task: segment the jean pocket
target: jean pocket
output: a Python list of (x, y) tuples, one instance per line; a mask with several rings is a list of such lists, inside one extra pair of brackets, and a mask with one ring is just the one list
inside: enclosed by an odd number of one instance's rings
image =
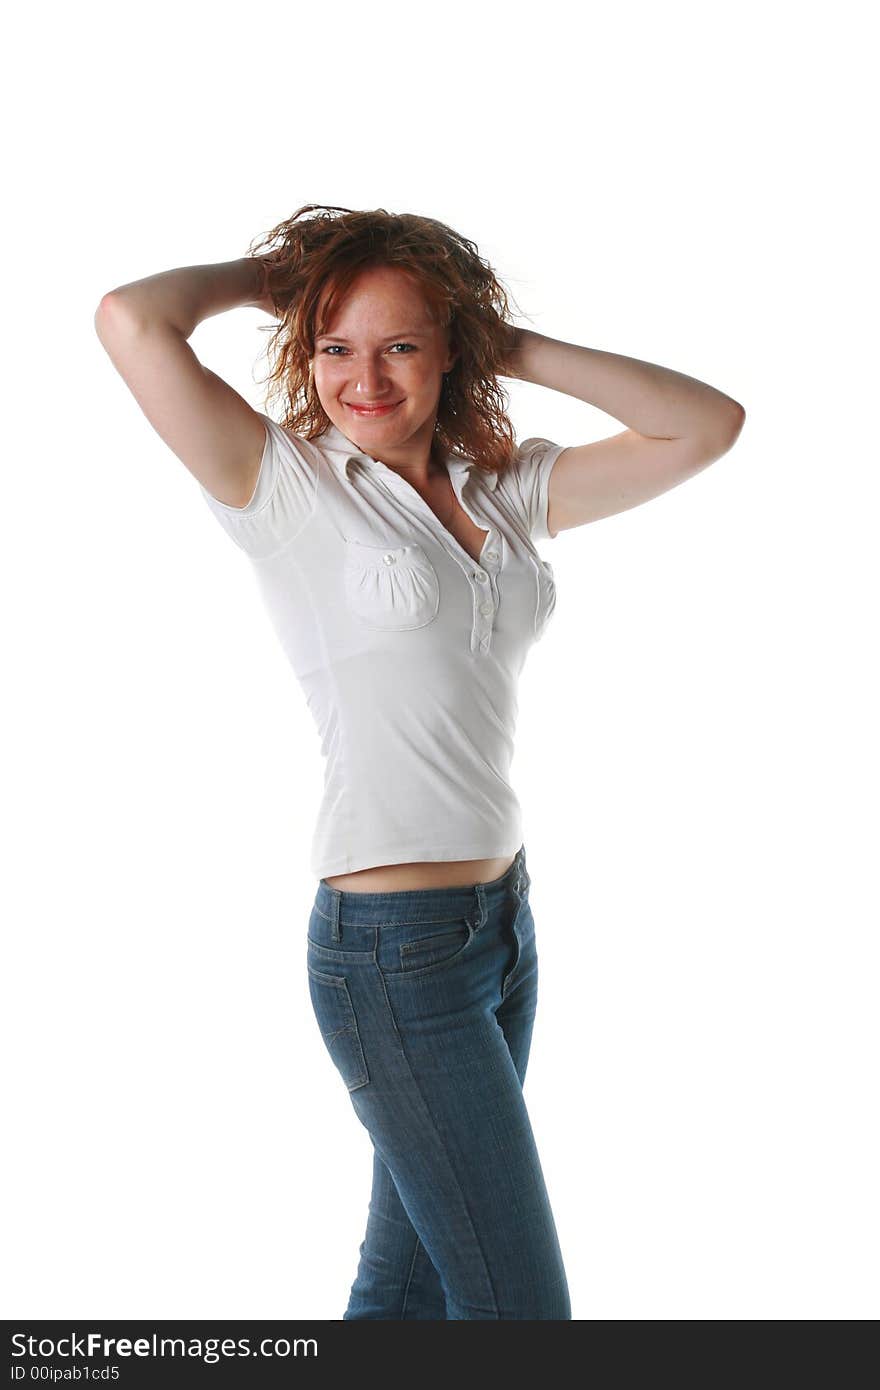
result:
[(468, 919), (462, 918), (442, 923), (427, 923), (409, 928), (405, 939), (398, 942), (397, 955), (400, 975), (423, 977), (449, 968), (463, 956), (473, 937), (474, 928)]
[(346, 979), (342, 976), (326, 974), (307, 964), (309, 991), (314, 1012), (327, 1050), (349, 1091), (355, 1090), (370, 1081), (354, 1009)]
[(425, 626), (437, 616), (440, 596), (439, 579), (431, 559), (423, 547), (415, 542), (400, 546), (376, 547), (348, 539), (345, 544), (344, 583), (347, 603), (351, 611), (366, 625), (379, 629), (401, 631)]

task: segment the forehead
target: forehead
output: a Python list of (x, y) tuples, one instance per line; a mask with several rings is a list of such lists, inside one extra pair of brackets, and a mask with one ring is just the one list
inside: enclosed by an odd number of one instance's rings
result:
[(326, 312), (333, 291), (329, 286), (318, 302), (317, 327), (325, 333), (349, 326), (381, 329), (432, 332), (436, 325), (430, 306), (419, 285), (403, 272), (392, 267), (376, 267), (365, 271), (342, 293), (337, 292), (328, 318)]

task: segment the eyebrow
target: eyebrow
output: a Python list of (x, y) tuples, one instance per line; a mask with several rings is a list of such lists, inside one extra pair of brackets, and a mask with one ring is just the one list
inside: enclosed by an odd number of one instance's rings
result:
[[(407, 330), (396, 334), (390, 335), (386, 338), (379, 340), (384, 342), (393, 341), (408, 338), (429, 336), (426, 332), (418, 330)], [(324, 340), (345, 343), (351, 341), (337, 335), (317, 334), (317, 340), (322, 341)]]

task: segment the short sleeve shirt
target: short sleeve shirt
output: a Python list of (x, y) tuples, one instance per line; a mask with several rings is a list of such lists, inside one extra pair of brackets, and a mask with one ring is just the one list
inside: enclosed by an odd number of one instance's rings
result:
[(324, 763), (324, 789), (311, 844), (310, 868), (317, 877), (406, 862), (463, 860), (513, 855), (522, 843), (521, 807), (510, 780), (517, 712), (517, 681), (529, 649), (543, 635), (555, 605), (554, 573), (533, 542), (552, 538), (547, 523), (549, 474), (563, 446), (539, 437), (519, 443), (512, 464), (500, 474), (486, 472), (455, 451), (445, 459), (456, 496), (466, 513), (488, 535), (476, 563), (409, 482), (395, 470), (365, 454), (333, 424), (311, 440), (296, 436), (262, 413), (267, 436), (254, 493), (241, 509), (224, 504), (199, 485), (207, 505), (254, 567), (263, 601), (317, 727)]

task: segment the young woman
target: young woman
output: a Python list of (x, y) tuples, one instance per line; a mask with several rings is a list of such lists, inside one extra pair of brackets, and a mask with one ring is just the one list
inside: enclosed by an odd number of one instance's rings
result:
[[(197, 479), (207, 504), (256, 568), (267, 607), (316, 721), (326, 762), (324, 791), (310, 852), (318, 885), (306, 936), (311, 1002), (330, 1056), (374, 1145), (373, 1191), (345, 1319), (571, 1319), (563, 1258), (523, 1093), (537, 994), (537, 955), (519, 803), (510, 781), (519, 671), (554, 611), (554, 577), (534, 542), (645, 502), (693, 475), (731, 447), (745, 418), (738, 402), (699, 381), (648, 363), (512, 328), (506, 293), (473, 244), (439, 221), (415, 215), (304, 205), (240, 261), (172, 270), (110, 291), (95, 313), (98, 336), (152, 425)], [(239, 305), (260, 305), (276, 318), (272, 386), (284, 399), (283, 423), (255, 410), (196, 358), (187, 340), (202, 319)], [(521, 378), (593, 403), (628, 426), (610, 438), (567, 449), (539, 436), (516, 444), (498, 377)]]

